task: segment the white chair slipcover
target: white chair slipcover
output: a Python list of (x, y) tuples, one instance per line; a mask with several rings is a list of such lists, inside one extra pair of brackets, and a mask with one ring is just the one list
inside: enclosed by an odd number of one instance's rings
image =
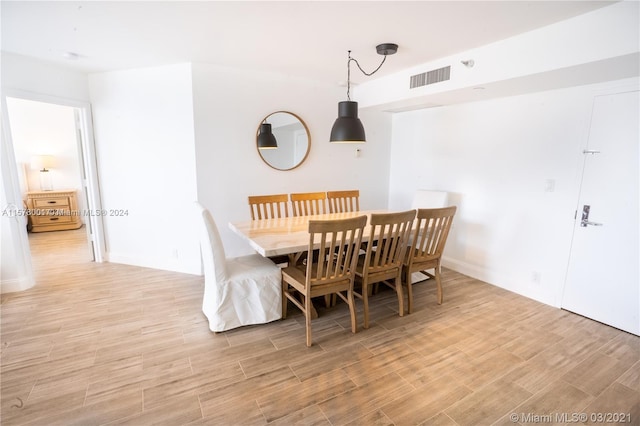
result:
[(210, 331), (219, 332), (247, 325), (260, 324), (280, 319), (282, 315), (282, 299), (281, 270), (272, 261), (257, 254), (227, 259), (217, 227), (209, 211), (197, 202), (196, 207), (198, 213), (201, 253), (204, 267), (205, 283), (202, 311), (209, 320)]

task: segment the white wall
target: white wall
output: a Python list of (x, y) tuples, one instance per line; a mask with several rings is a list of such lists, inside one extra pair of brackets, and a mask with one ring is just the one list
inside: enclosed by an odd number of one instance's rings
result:
[(568, 260), (583, 159), (582, 149), (586, 147), (593, 95), (639, 88), (638, 78), (480, 102), (394, 114), (392, 139), (389, 208), (397, 209), (409, 207), (415, 189), (436, 189), (450, 191), (450, 201), (459, 207), (447, 245), (445, 265), (461, 272), (554, 306), (559, 306)]
[[(328, 142), (330, 130), (337, 116), (337, 103), (345, 97), (345, 88), (322, 85), (312, 81), (291, 78), (291, 76), (239, 71), (203, 64), (193, 64), (194, 109), (197, 164), (198, 198), (212, 213), (220, 230), (228, 257), (251, 253), (249, 246), (228, 230), (228, 222), (251, 219), (246, 197), (251, 195), (348, 189), (360, 189), (362, 209), (385, 208), (387, 201), (389, 164), (388, 160), (391, 117), (383, 113), (369, 112), (360, 114), (367, 133), (368, 143), (361, 145), (332, 144)], [(256, 149), (256, 129), (265, 116), (279, 110), (290, 111), (300, 116), (307, 124), (311, 137), (311, 151), (305, 162), (299, 167), (290, 171), (277, 171), (263, 162)], [(356, 146), (362, 150), (360, 158), (355, 157)]]
[[(104, 218), (107, 241), (107, 256), (109, 261), (197, 274), (200, 273), (199, 249), (192, 226), (191, 214), (192, 202), (197, 198), (196, 185), (191, 67), (188, 63), (161, 67), (93, 74), (88, 77), (94, 116), (94, 129), (101, 186), (103, 207), (109, 214)], [(126, 216), (111, 216), (112, 210), (125, 212)]]

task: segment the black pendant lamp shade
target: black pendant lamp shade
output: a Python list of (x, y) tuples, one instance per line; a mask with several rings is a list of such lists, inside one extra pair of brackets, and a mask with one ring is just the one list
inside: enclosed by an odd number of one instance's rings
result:
[(358, 103), (353, 101), (341, 101), (338, 105), (338, 116), (332, 128), (330, 136), (330, 142), (341, 143), (363, 143), (366, 141), (364, 128), (358, 116)]
[(257, 139), (258, 141), (258, 149), (274, 149), (278, 148), (276, 139), (272, 132), (271, 124), (267, 123), (261, 123), (259, 134)]
[(366, 142), (364, 127), (358, 117), (358, 103), (350, 99), (350, 65), (353, 61), (362, 73), (367, 76), (371, 76), (377, 72), (385, 62), (387, 56), (395, 54), (398, 49), (398, 45), (393, 43), (384, 43), (375, 47), (378, 54), (384, 56), (383, 59), (376, 69), (371, 72), (364, 71), (356, 59), (351, 56), (351, 51), (348, 51), (347, 72), (347, 101), (341, 101), (338, 105), (339, 114), (332, 128), (330, 136), (330, 142), (335, 143), (362, 143)]

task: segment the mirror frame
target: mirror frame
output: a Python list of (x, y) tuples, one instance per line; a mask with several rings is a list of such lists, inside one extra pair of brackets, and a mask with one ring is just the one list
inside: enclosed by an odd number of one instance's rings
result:
[[(273, 169), (281, 171), (285, 171), (292, 170), (302, 165), (309, 155), (311, 148), (311, 139), (310, 132), (305, 122), (301, 117), (294, 113), (289, 111), (280, 110), (270, 113), (262, 119), (258, 125), (256, 132), (256, 148), (260, 157), (264, 163)], [(289, 168), (280, 168), (276, 167), (268, 162), (262, 154), (261, 150), (258, 146), (258, 137), (260, 130), (260, 125), (266, 121), (269, 117), (278, 113), (283, 113), (291, 115), (297, 119), (302, 125), (307, 135), (307, 148), (304, 156), (298, 163), (293, 166)]]

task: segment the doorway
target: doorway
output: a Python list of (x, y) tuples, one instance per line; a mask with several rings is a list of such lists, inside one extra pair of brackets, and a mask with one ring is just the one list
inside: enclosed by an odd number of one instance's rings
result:
[(640, 188), (639, 175), (639, 149), (640, 133), (638, 122), (640, 115), (640, 91), (595, 96), (587, 146), (583, 153), (584, 165), (569, 262), (562, 301), (562, 308), (585, 316), (640, 336), (640, 300), (639, 197)]
[[(87, 211), (82, 181), (83, 173), (79, 150), (79, 133), (77, 127), (77, 108), (17, 98), (8, 97), (6, 101), (21, 194), (45, 192), (53, 198), (59, 197), (62, 191), (72, 193), (80, 212)], [(82, 214), (77, 219), (81, 232), (69, 230), (49, 232), (32, 232), (28, 234), (33, 266), (36, 270), (44, 259), (53, 257), (64, 266), (65, 259), (83, 258), (87, 261), (94, 261), (93, 253), (86, 234), (86, 220)], [(78, 239), (84, 240), (83, 250), (75, 256), (66, 254), (61, 256), (69, 247), (77, 245)], [(71, 232), (77, 237), (73, 239), (64, 238)], [(46, 173), (39, 170), (45, 166)], [(28, 230), (32, 225), (27, 221)], [(69, 244), (73, 240), (77, 244)]]
[[(57, 191), (72, 190), (75, 195), (79, 216), (82, 227), (74, 231), (55, 231), (26, 234), (29, 224), (25, 215), (17, 214), (13, 223), (15, 232), (12, 241), (15, 251), (24, 253), (22, 269), (29, 283), (18, 288), (3, 285), (2, 292), (22, 290), (34, 285), (33, 270), (40, 262), (31, 258), (43, 252), (42, 247), (58, 244), (67, 248), (74, 247), (77, 256), (55, 256), (60, 262), (84, 259), (88, 262), (94, 261), (103, 262), (105, 249), (102, 219), (90, 213), (101, 209), (89, 104), (27, 93), (9, 93), (2, 99), (4, 106), (3, 120), (6, 124), (3, 135), (7, 143), (5, 147), (10, 158), (8, 167), (2, 171), (3, 186), (9, 195), (6, 202), (18, 212), (24, 208), (25, 193), (32, 191)], [(43, 188), (42, 173), (32, 167), (44, 155), (56, 165), (49, 167), (47, 188)], [(78, 242), (83, 243), (78, 253)]]

